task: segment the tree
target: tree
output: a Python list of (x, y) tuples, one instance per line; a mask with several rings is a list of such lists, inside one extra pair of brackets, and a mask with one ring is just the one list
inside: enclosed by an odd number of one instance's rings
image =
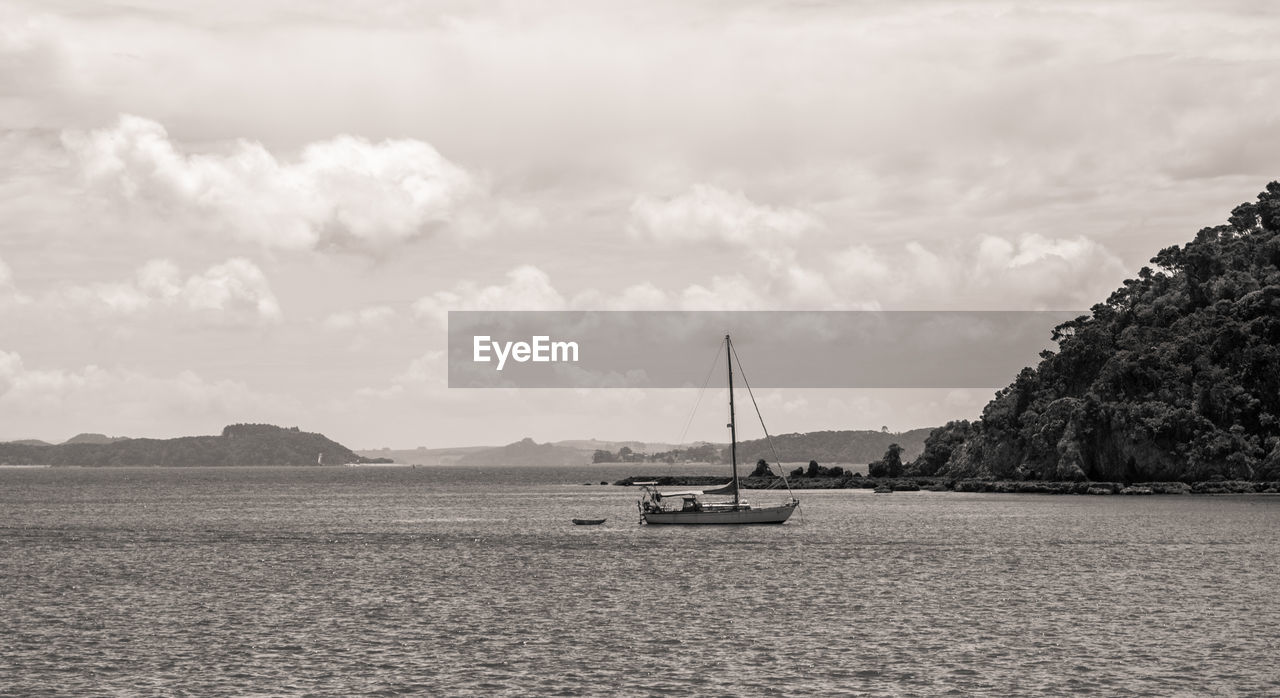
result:
[(750, 477), (770, 477), (773, 475), (769, 465), (765, 459), (761, 458), (757, 462), (754, 470), (751, 472)]
[(824, 474), (823, 469), (817, 462), (816, 460), (810, 460), (808, 467), (807, 476), (811, 478), (821, 477)]
[(925, 442), (924, 451), (910, 465), (908, 469), (913, 475), (933, 476), (944, 470), (954, 450), (960, 446), (973, 432), (973, 428), (968, 420), (955, 420), (933, 430)]
[(593, 463), (602, 463), (617, 462), (617, 456), (611, 452), (606, 450), (595, 450), (593, 456)]
[(869, 475), (873, 477), (900, 477), (903, 472), (903, 465), (901, 461), (901, 454), (903, 450), (898, 444), (892, 443), (888, 448), (882, 458), (869, 464), (868, 469)]
[(883, 459), (888, 467), (889, 477), (898, 477), (902, 475), (904, 469), (901, 457), (903, 450), (897, 443), (892, 443), (888, 448)]

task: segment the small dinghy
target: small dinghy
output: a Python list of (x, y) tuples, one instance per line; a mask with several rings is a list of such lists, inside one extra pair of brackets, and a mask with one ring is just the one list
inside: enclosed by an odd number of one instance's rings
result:
[(572, 520), (573, 524), (578, 525), (598, 525), (602, 524), (607, 520), (603, 518), (599, 519), (584, 519), (574, 518)]

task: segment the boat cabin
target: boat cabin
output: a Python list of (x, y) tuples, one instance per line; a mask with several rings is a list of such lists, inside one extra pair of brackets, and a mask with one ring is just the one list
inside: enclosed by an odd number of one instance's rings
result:
[(642, 513), (680, 512), (701, 512), (739, 510), (750, 510), (750, 505), (744, 502), (708, 501), (703, 499), (703, 495), (723, 495), (727, 494), (724, 490), (731, 487), (731, 483), (725, 486), (712, 488), (705, 490), (687, 490), (664, 492), (657, 490), (657, 482), (638, 482), (642, 491), (640, 507)]

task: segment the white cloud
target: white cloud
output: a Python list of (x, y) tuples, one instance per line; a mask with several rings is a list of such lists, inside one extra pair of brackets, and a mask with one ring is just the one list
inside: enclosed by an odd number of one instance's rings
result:
[(708, 285), (692, 284), (681, 291), (678, 296), (680, 309), (689, 310), (757, 310), (770, 308), (773, 304), (761, 293), (762, 289), (740, 274), (713, 277)]
[(1052, 238), (1032, 233), (1011, 239), (987, 234), (971, 242), (927, 245), (913, 241), (898, 248), (885, 247), (878, 249), (863, 245), (854, 246), (833, 257), (830, 282), (846, 299), (865, 299), (885, 308), (980, 310), (993, 309), (1085, 309), (1102, 300), (1124, 280), (1128, 270), (1121, 260), (1103, 244), (1086, 237)]
[(414, 313), (419, 317), (430, 318), (443, 325), (446, 321), (448, 310), (560, 310), (566, 307), (565, 298), (554, 287), (548, 274), (535, 266), (523, 265), (513, 269), (507, 273), (505, 283), (481, 286), (469, 281), (460, 282), (452, 291), (440, 291), (420, 299), (413, 304)]
[(280, 160), (261, 143), (240, 140), (218, 152), (187, 152), (172, 141), (161, 123), (125, 114), (114, 127), (87, 132), (66, 131), (62, 139), (90, 183), (131, 204), (188, 220), (198, 220), (222, 233), (276, 248), (305, 249), (332, 246), (376, 251), (444, 229), (475, 232), (481, 224), (467, 207), (484, 189), (474, 176), (446, 159), (425, 141), (407, 139), (373, 142), (348, 135), (306, 145), (294, 162)]
[(448, 310), (482, 310), (505, 311), (534, 310), (738, 310), (865, 308), (865, 303), (842, 302), (823, 273), (797, 265), (770, 267), (751, 275), (736, 273), (713, 276), (708, 280), (664, 290), (651, 282), (630, 285), (616, 292), (589, 288), (570, 295), (560, 291), (547, 273), (536, 267), (525, 265), (508, 271), (505, 283), (481, 286), (471, 282), (461, 282), (449, 291), (440, 291), (419, 299), (413, 306), (415, 315), (433, 320), (444, 326)]
[(765, 206), (753, 202), (740, 192), (731, 192), (710, 185), (696, 184), (688, 192), (666, 199), (645, 195), (638, 197), (630, 207), (631, 218), (628, 229), (634, 237), (665, 243), (700, 242), (712, 241), (737, 245), (772, 245), (795, 240), (807, 231), (819, 227), (818, 220), (795, 208)]
[(651, 282), (643, 282), (628, 286), (616, 294), (608, 294), (595, 289), (587, 289), (574, 295), (570, 304), (573, 308), (599, 310), (668, 310), (672, 308), (673, 302), (671, 294), (659, 288)]
[(190, 370), (184, 370), (166, 378), (123, 368), (106, 368), (90, 364), (76, 369), (26, 367), (19, 353), (0, 350), (0, 410), (10, 416), (3, 427), (7, 434), (25, 433), (49, 437), (49, 429), (97, 430), (109, 433), (144, 436), (137, 431), (149, 424), (165, 424), (169, 429), (176, 419), (192, 433), (206, 433), (232, 421), (281, 420), (297, 407), (290, 399), (256, 393), (242, 382), (227, 380), (209, 380)]
[(382, 388), (360, 388), (355, 391), (357, 398), (390, 399), (403, 395), (408, 388), (420, 393), (432, 393), (442, 398), (446, 395), (448, 386), (447, 373), (447, 356), (443, 350), (431, 350), (412, 360), (404, 371), (392, 378), (390, 384)]
[(385, 328), (397, 319), (397, 312), (392, 308), (385, 305), (375, 305), (352, 311), (345, 311), (331, 314), (325, 318), (322, 324), (328, 330), (343, 331), (357, 329), (370, 329)]
[(132, 281), (69, 286), (54, 294), (54, 302), (65, 307), (86, 309), (99, 315), (128, 316), (155, 310), (172, 309), (228, 321), (275, 322), (281, 318), (280, 306), (263, 272), (250, 260), (234, 258), (184, 278), (177, 265), (167, 260), (153, 260), (140, 267)]
[(784, 248), (776, 263), (748, 253), (749, 271), (713, 276), (709, 279), (666, 290), (649, 281), (611, 292), (590, 288), (568, 295), (557, 288), (548, 274), (530, 265), (508, 271), (506, 283), (484, 286), (463, 282), (450, 291), (438, 292), (416, 302), (415, 312), (443, 321), (446, 310), (711, 310), (934, 309), (977, 310), (1010, 309), (1083, 309), (1105, 298), (1126, 277), (1127, 267), (1105, 245), (1086, 237), (1052, 238), (1032, 233), (1009, 239), (989, 234), (971, 242), (925, 244), (913, 241), (899, 247), (854, 245), (831, 257), (820, 267), (806, 267)]
[(28, 298), (20, 293), (13, 279), (12, 272), (2, 258), (0, 258), (0, 308), (12, 305), (21, 304), (29, 301)]
[(8, 352), (0, 349), (0, 396), (2, 396), (12, 389), (18, 378), (23, 373), (23, 367), (21, 357), (15, 352)]

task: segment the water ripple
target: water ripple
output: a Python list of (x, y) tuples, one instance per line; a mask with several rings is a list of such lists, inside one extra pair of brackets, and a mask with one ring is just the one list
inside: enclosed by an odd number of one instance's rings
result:
[[(804, 492), (805, 517), (781, 527), (688, 529), (637, 526), (630, 490), (546, 484), (504, 471), (505, 491), (494, 494), (494, 472), (430, 469), (371, 472), (324, 468), (244, 470), (48, 470), (0, 473), (0, 572), (4, 581), (0, 693), (18, 695), (542, 695), (702, 693), (707, 694), (1007, 694), (1130, 693), (1141, 695), (1264, 694), (1280, 692), (1274, 629), (1280, 606), (1272, 586), (1280, 574), (1280, 499), (1188, 497), (1104, 498), (922, 493)], [(569, 526), (572, 516), (609, 516), (605, 527)], [(567, 470), (565, 483), (602, 479)]]

